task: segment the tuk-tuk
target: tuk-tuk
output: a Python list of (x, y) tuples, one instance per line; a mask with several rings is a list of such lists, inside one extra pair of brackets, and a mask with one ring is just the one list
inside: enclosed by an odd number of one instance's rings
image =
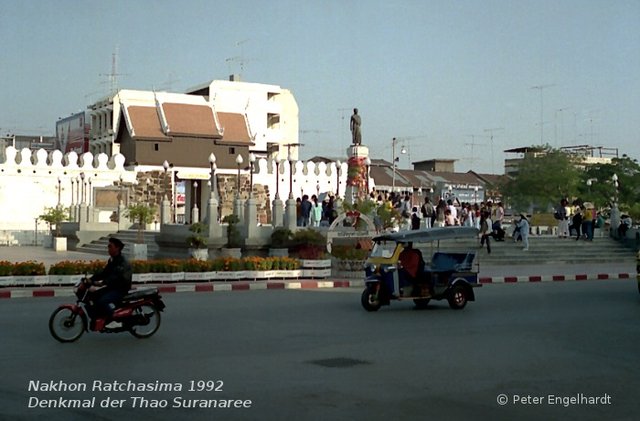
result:
[[(477, 238), (478, 230), (472, 227), (437, 227), (408, 231), (403, 231), (381, 235), (373, 238), (374, 245), (365, 265), (366, 280), (361, 302), (366, 311), (376, 311), (383, 305), (389, 305), (391, 300), (413, 300), (418, 308), (426, 307), (430, 300), (447, 300), (452, 309), (463, 309), (469, 301), (475, 301), (474, 287), (480, 287), (477, 270), (472, 270), (476, 251), (460, 252), (439, 252), (440, 241), (447, 240)], [(432, 250), (435, 243), (437, 249), (426, 262), (420, 249), (430, 245)]]

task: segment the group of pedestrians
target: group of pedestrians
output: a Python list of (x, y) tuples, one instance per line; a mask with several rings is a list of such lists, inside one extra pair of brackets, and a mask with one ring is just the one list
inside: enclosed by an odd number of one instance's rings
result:
[(306, 194), (301, 197), (296, 199), (296, 207), (297, 227), (311, 227), (330, 226), (337, 216), (337, 212), (335, 208), (335, 201), (334, 196), (327, 196), (324, 200), (320, 201), (316, 195), (312, 195), (310, 199)]
[(595, 229), (602, 229), (604, 225), (604, 219), (600, 212), (596, 212), (592, 204), (583, 202), (576, 200), (571, 203), (566, 199), (562, 199), (554, 214), (555, 219), (558, 220), (558, 238), (572, 238), (575, 236), (576, 241), (583, 239), (587, 241), (593, 241)]

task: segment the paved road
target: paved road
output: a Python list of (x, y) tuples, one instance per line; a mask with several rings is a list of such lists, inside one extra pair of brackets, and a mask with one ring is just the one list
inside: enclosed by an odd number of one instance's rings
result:
[[(295, 420), (534, 419), (635, 419), (637, 412), (637, 391), (640, 387), (637, 355), (640, 348), (640, 300), (634, 280), (488, 285), (477, 291), (478, 300), (462, 311), (451, 311), (445, 303), (437, 303), (423, 311), (413, 310), (411, 303), (396, 303), (375, 313), (366, 313), (359, 305), (360, 290), (255, 291), (244, 293), (174, 294), (164, 297), (168, 307), (159, 333), (149, 340), (138, 340), (129, 335), (87, 334), (74, 344), (58, 344), (48, 335), (47, 320), (50, 313), (64, 298), (12, 299), (0, 303), (0, 330), (3, 338), (0, 354), (0, 419), (21, 420), (115, 420), (129, 417), (142, 420), (245, 420)], [(105, 398), (123, 399), (123, 409), (27, 409), (30, 399), (95, 398), (97, 408)], [(199, 409), (171, 408), (175, 396), (187, 399), (230, 399), (251, 400), (251, 409)], [(105, 392), (105, 383), (129, 382), (168, 382), (181, 384), (182, 391)], [(49, 392), (28, 390), (30, 381), (62, 381), (69, 385), (87, 385), (88, 392)], [(210, 385), (223, 391), (207, 393), (189, 392), (190, 380), (214, 380)], [(132, 408), (137, 395), (136, 406), (167, 400), (167, 409)], [(574, 405), (569, 398), (601, 398), (605, 403)], [(514, 404), (515, 397), (541, 399), (541, 404)], [(567, 399), (567, 406), (548, 404), (550, 394)], [(496, 401), (504, 393), (510, 402), (501, 407)], [(91, 391), (95, 381), (103, 381), (102, 390)]]

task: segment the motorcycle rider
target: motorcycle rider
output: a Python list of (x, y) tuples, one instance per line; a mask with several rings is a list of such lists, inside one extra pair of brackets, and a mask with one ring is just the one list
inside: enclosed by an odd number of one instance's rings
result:
[[(125, 243), (114, 237), (108, 239), (108, 253), (110, 258), (104, 269), (90, 278), (92, 285), (89, 290), (94, 296), (93, 300), (95, 305), (95, 309), (98, 315), (103, 316), (111, 317), (117, 305), (128, 292), (131, 287), (132, 279), (132, 270), (131, 266), (127, 260), (121, 253)], [(121, 324), (117, 322), (112, 322), (106, 327), (113, 328), (121, 327)]]

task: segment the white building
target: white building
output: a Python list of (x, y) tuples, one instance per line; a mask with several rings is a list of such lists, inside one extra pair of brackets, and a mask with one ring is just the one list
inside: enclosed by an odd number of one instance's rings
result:
[[(236, 81), (237, 80), (214, 80), (187, 90), (187, 94), (171, 94), (163, 93), (163, 95), (181, 96), (181, 103), (190, 103), (189, 96), (196, 96), (209, 102), (217, 112), (225, 112), (245, 115), (249, 126), (249, 132), (255, 136), (251, 150), (259, 157), (282, 160), (288, 157), (289, 149), (294, 160), (298, 160), (298, 147), (286, 147), (298, 143), (299, 111), (294, 97), (291, 92), (276, 85), (261, 84)], [(152, 91), (128, 90), (120, 90), (114, 95), (104, 98), (89, 106), (91, 121), (90, 152), (97, 154), (103, 152), (110, 156), (119, 152), (118, 145), (114, 143), (119, 125), (123, 103), (145, 105), (155, 104), (157, 93)], [(192, 102), (200, 102), (194, 98)]]

